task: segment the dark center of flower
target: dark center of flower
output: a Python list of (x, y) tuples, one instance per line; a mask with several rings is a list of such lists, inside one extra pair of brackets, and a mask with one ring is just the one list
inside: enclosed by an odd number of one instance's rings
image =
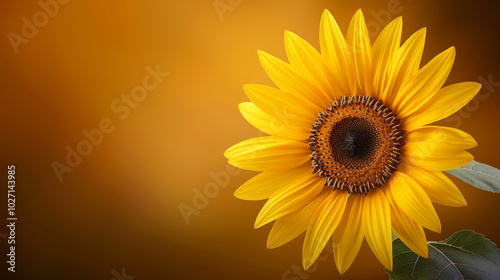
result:
[(327, 109), (319, 113), (317, 121), (313, 124), (309, 141), (313, 170), (326, 179), (326, 185), (334, 188), (352, 193), (367, 193), (376, 187), (382, 187), (396, 169), (399, 163), (401, 148), (404, 144), (404, 131), (400, 127), (399, 121), (393, 114), (382, 102), (367, 96), (351, 96), (342, 98), (331, 103)]
[(332, 152), (333, 156), (336, 161), (352, 168), (360, 167), (366, 160), (372, 157), (380, 141), (379, 137), (380, 135), (374, 125), (366, 119), (357, 117), (346, 117), (338, 122), (330, 131), (330, 143), (332, 147)]

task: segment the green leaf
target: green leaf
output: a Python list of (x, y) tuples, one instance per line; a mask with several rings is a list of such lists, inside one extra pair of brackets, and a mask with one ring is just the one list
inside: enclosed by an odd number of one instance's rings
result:
[(481, 234), (475, 232), (471, 230), (463, 230), (455, 233), (444, 241), (434, 242), (428, 242), (428, 247), (429, 253), (428, 258), (422, 258), (410, 250), (400, 239), (396, 239), (393, 243), (393, 248), (394, 262), (393, 271), (386, 270), (392, 280), (402, 280), (419, 279), (423, 280), (454, 279), (460, 280), (465, 279), (483, 279), (500, 280), (500, 250), (497, 249), (495, 244)]
[(474, 161), (463, 167), (452, 170), (446, 171), (452, 175), (477, 188), (491, 192), (500, 193), (500, 170), (485, 164)]

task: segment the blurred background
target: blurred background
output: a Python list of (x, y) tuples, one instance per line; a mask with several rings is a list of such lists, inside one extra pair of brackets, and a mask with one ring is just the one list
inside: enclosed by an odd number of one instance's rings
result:
[[(480, 94), (465, 108), (440, 124), (458, 127), (472, 134), (480, 145), (472, 151), (478, 161), (500, 167), (498, 129), (500, 98), (500, 26), (498, 1), (367, 0), (363, 1), (208, 0), (188, 1), (135, 0), (112, 3), (100, 1), (41, 0), (37, 1), (1, 1), (0, 6), (0, 60), (0, 84), (1, 162), (7, 178), (7, 165), (16, 164), (16, 273), (7, 273), (7, 227), (0, 226), (0, 274), (2, 279), (199, 279), (333, 279), (340, 278), (331, 256), (304, 272), (301, 267), (302, 236), (282, 247), (271, 250), (265, 248), (270, 225), (253, 230), (254, 219), (264, 203), (237, 200), (232, 192), (256, 173), (229, 168), (222, 151), (239, 141), (260, 135), (239, 113), (237, 104), (248, 100), (241, 87), (247, 83), (272, 84), (258, 62), (257, 49), (263, 50), (284, 59), (283, 32), (290, 29), (317, 47), (320, 17), (325, 8), (330, 10), (345, 33), (352, 16), (359, 7), (363, 9), (373, 42), (383, 26), (398, 16), (404, 16), (403, 40), (422, 27), (428, 27), (423, 64), (450, 46), (456, 46), (457, 58), (447, 84), (463, 81), (477, 81), (484, 84)], [(459, 229), (472, 229), (484, 234), (496, 244), (500, 244), (499, 210), (500, 195), (483, 192), (455, 179), (470, 205), (464, 208), (436, 207), (443, 225), (442, 234), (427, 232), (428, 240), (443, 240)], [(389, 279), (365, 242), (354, 264), (341, 279)], [(3, 188), (0, 219), (6, 224), (7, 188)]]

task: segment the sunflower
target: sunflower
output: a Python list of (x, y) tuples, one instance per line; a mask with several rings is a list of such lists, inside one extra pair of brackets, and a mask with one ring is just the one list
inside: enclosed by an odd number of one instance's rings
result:
[(457, 129), (429, 124), (449, 116), (465, 105), (477, 94), (482, 85), (472, 82), (464, 82), (442, 87), (450, 72), (455, 56), (455, 47), (447, 49), (420, 68), (426, 32), (425, 28), (418, 30), (401, 45), (402, 19), (398, 17), (385, 27), (372, 46), (362, 12), (358, 10), (352, 18), (345, 38), (330, 12), (325, 9), (320, 22), (320, 52), (292, 32), (285, 31), (285, 46), (289, 64), (262, 51), (258, 52), (260, 63), (278, 88), (255, 84), (244, 85), (244, 90), (252, 102), (240, 103), (239, 109), (246, 120), (260, 130), (270, 135), (244, 140), (224, 152), (230, 164), (243, 169), (262, 172), (243, 184), (235, 193), (236, 197), (247, 200), (267, 200), (256, 219), (255, 229), (274, 221), (267, 243), (268, 249), (281, 246), (305, 232), (302, 257), (305, 270), (312, 265), (331, 238), (335, 262), (340, 273), (344, 273), (353, 262), (365, 238), (377, 258), (387, 269), (392, 270), (392, 231), (410, 248), (420, 256), (427, 257), (428, 253), (424, 227), (435, 232), (441, 232), (441, 224), (432, 202), (449, 206), (466, 206), (466, 201), (456, 186), (442, 171), (458, 168), (472, 162), (473, 156), (465, 150), (477, 146), (476, 142), (469, 134)]

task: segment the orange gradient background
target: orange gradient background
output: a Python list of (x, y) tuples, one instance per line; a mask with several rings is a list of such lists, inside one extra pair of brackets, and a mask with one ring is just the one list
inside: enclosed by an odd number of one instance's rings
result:
[[(232, 193), (255, 172), (244, 171), (230, 176), (228, 185), (220, 190), (198, 214), (190, 215), (188, 225), (178, 209), (182, 203), (192, 206), (195, 192), (215, 181), (209, 174), (227, 170), (223, 151), (237, 142), (260, 134), (239, 113), (237, 104), (248, 100), (241, 87), (247, 83), (273, 84), (261, 67), (257, 57), (258, 48), (286, 60), (283, 38), (283, 30), (292, 30), (318, 48), (319, 19), (325, 7), (332, 12), (344, 33), (355, 10), (362, 8), (374, 36), (389, 17), (404, 16), (403, 40), (422, 27), (428, 27), (423, 64), (450, 46), (456, 46), (457, 58), (447, 84), (484, 78), (500, 82), (500, 34), (499, 9), (494, 1), (381, 0), (373, 1), (308, 1), (220, 0), (235, 6), (219, 18), (212, 0), (184, 1), (72, 1), (59, 6), (59, 11), (15, 52), (7, 34), (11, 32), (22, 35), (23, 17), (31, 21), (41, 8), (36, 1), (1, 1), (0, 6), (0, 60), (0, 78), (2, 97), (0, 104), (1, 140), (1, 165), (7, 178), (7, 164), (16, 164), (16, 273), (7, 273), (7, 242), (0, 238), (0, 274), (2, 279), (114, 279), (113, 270), (121, 272), (122, 267), (137, 280), (154, 279), (334, 279), (340, 278), (332, 258), (319, 263), (315, 270), (299, 275), (285, 274), (295, 266), (301, 267), (302, 236), (281, 248), (266, 250), (266, 239), (271, 226), (253, 230), (254, 219), (264, 202), (249, 202), (236, 199)], [(474, 229), (500, 244), (500, 195), (481, 191), (455, 179), (470, 205), (464, 208), (436, 207), (443, 225), (442, 234), (427, 232), (428, 240), (441, 240), (460, 229)], [(452, 119), (441, 121), (443, 125), (456, 126), (473, 135), (480, 145), (472, 151), (477, 160), (500, 168), (499, 129), (500, 87), (482, 87), (483, 100), (477, 98)], [(109, 118), (114, 127), (81, 163), (59, 181), (51, 165), (56, 161), (64, 164), (68, 145), (74, 149), (85, 137), (81, 131), (96, 129), (103, 118)], [(170, 74), (123, 119), (110, 105), (142, 83), (148, 66), (157, 67)], [(340, 279), (389, 279), (365, 242), (353, 265)], [(6, 233), (7, 188), (3, 187), (0, 203), (0, 233)]]

